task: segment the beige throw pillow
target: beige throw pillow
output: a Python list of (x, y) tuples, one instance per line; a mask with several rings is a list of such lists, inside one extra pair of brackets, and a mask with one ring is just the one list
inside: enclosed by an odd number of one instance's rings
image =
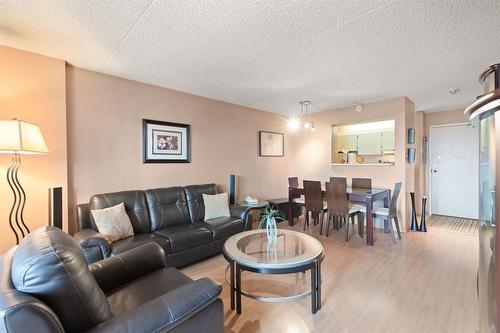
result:
[(133, 227), (125, 209), (124, 202), (119, 204), (105, 209), (91, 210), (91, 212), (98, 230), (110, 244), (111, 243), (130, 236), (134, 235)]
[(222, 194), (211, 195), (203, 194), (203, 198), (205, 209), (205, 220), (221, 217), (230, 217), (230, 212), (228, 202), (228, 193), (220, 193)]

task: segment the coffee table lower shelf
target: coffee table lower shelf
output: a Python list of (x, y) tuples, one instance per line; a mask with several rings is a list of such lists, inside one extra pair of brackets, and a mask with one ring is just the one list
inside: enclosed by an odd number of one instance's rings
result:
[[(250, 267), (233, 260), (224, 255), (229, 264), (226, 269), (225, 276), (230, 288), (230, 295), (231, 309), (236, 309), (237, 314), (241, 314), (242, 309), (241, 302), (241, 296), (243, 296), (260, 301), (269, 302), (286, 302), (299, 300), (311, 295), (311, 311), (314, 315), (321, 307), (321, 265), (322, 257), (306, 265), (287, 268), (262, 268)], [(253, 294), (246, 291), (241, 288), (241, 271), (247, 271), (264, 274), (289, 274), (308, 271), (306, 270), (311, 270), (311, 289), (303, 293), (290, 296), (277, 297), (258, 295)], [(227, 276), (228, 269), (230, 272), (229, 280)]]

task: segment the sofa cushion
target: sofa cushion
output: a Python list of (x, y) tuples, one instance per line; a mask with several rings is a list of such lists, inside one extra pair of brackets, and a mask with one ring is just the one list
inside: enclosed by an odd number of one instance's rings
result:
[(113, 313), (117, 315), (138, 307), (143, 304), (183, 285), (192, 281), (190, 278), (176, 269), (171, 267), (167, 267), (156, 271), (142, 277), (136, 280), (132, 283), (120, 289), (114, 291), (108, 295), (108, 300), (111, 306)]
[[(91, 210), (107, 208), (114, 206), (121, 203), (124, 203), (126, 211), (132, 224), (135, 234), (146, 233), (151, 232), (151, 225), (144, 192), (136, 190), (138, 191), (127, 191), (93, 195), (90, 200), (90, 208)], [(94, 225), (95, 225), (92, 215), (90, 217)]]
[(212, 195), (217, 194), (217, 189), (215, 184), (205, 184), (203, 185), (192, 185), (184, 187), (185, 192), (188, 206), (190, 218), (192, 223), (204, 220), (205, 208), (202, 195), (207, 194)]
[(73, 238), (56, 227), (42, 227), (29, 234), (20, 244), (13, 256), (11, 277), (16, 289), (34, 296), (44, 302), (55, 312), (67, 332), (83, 332), (109, 319), (113, 316), (111, 309), (106, 297), (89, 270), (81, 248)]
[(213, 195), (206, 194), (202, 194), (205, 209), (204, 216), (204, 220), (217, 218), (222, 217), (227, 217), (231, 216), (229, 206), (228, 197), (228, 193), (222, 193)]
[(145, 191), (146, 199), (150, 214), (151, 222), (151, 230), (153, 231), (180, 224), (185, 224), (190, 222), (185, 193), (182, 187), (170, 187), (166, 188), (150, 189)]
[(168, 239), (159, 235), (151, 233), (145, 234), (140, 234), (129, 237), (115, 242), (111, 244), (112, 255), (124, 252), (131, 249), (135, 248), (140, 245), (150, 242), (154, 242), (160, 245), (168, 255), (170, 251), (170, 243)]
[(199, 245), (205, 244), (211, 242), (213, 239), (212, 232), (208, 229), (197, 225), (189, 224), (183, 224), (181, 225), (175, 226), (162, 229), (155, 231), (155, 234), (168, 238), (170, 245), (171, 253), (195, 247)]
[(208, 229), (212, 232), (214, 239), (219, 239), (228, 237), (238, 233), (244, 231), (245, 224), (244, 221), (239, 218), (231, 217), (221, 217), (213, 219), (207, 220), (203, 222), (197, 222), (196, 224), (204, 227)]
[(109, 243), (111, 243), (134, 235), (133, 227), (127, 214), (123, 203), (108, 208), (92, 210), (91, 212), (99, 232)]

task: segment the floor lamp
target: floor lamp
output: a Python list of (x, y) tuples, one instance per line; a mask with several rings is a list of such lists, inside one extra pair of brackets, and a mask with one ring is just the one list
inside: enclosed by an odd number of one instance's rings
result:
[(7, 171), (7, 181), (12, 191), (14, 199), (9, 215), (9, 224), (16, 237), (16, 244), (30, 232), (24, 220), (24, 209), (26, 202), (26, 194), (18, 179), (18, 172), (21, 162), (20, 154), (43, 154), (48, 153), (48, 149), (38, 126), (34, 124), (15, 119), (10, 120), (0, 120), (0, 154), (13, 154), (10, 166)]

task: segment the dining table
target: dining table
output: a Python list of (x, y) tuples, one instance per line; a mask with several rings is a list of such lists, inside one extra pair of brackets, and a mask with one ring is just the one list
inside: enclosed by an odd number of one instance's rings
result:
[[(349, 201), (353, 203), (360, 203), (366, 205), (366, 241), (368, 246), (373, 246), (374, 242), (373, 231), (373, 204), (378, 201), (382, 201), (385, 208), (389, 206), (390, 189), (380, 188), (359, 188), (347, 187), (347, 196)], [(288, 194), (288, 212), (289, 212), (288, 216), (292, 216), (292, 208), (294, 204), (293, 200), (305, 194), (304, 188), (300, 187), (289, 187)], [(290, 217), (288, 221), (290, 226), (294, 226), (294, 219)], [(325, 196), (325, 190), (323, 187), (322, 192), (324, 198)], [(384, 230), (388, 233), (387, 226), (384, 226)]]

